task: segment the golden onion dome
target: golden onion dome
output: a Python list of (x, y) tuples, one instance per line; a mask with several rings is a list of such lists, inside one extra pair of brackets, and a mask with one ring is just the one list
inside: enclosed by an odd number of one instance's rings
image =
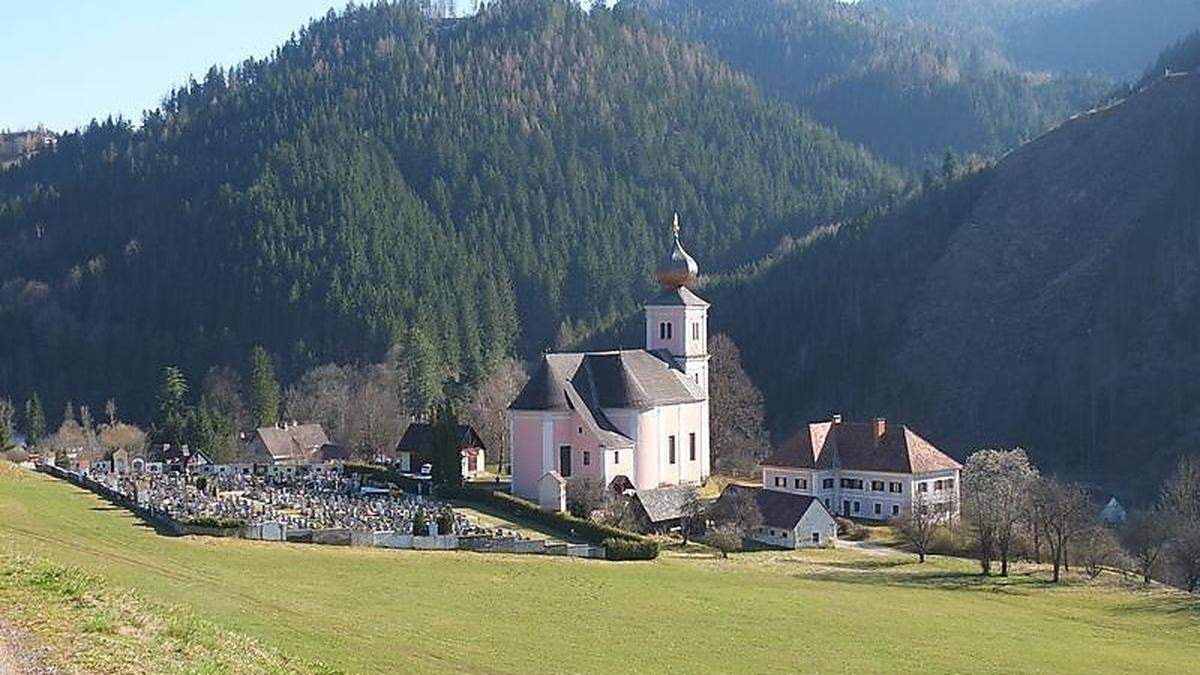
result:
[(697, 280), (699, 272), (698, 264), (683, 248), (680, 242), (679, 235), (680, 230), (678, 214), (676, 213), (674, 218), (673, 229), (673, 244), (668, 254), (660, 261), (656, 273), (657, 279), (664, 288), (678, 288), (693, 285)]

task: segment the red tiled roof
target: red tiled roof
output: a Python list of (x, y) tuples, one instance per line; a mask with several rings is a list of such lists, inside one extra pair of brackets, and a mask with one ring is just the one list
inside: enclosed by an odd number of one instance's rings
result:
[(897, 473), (921, 473), (962, 468), (959, 463), (903, 424), (886, 424), (883, 435), (877, 435), (875, 423), (849, 423), (834, 421), (809, 424), (784, 444), (763, 463), (769, 466), (822, 469), (830, 468)]

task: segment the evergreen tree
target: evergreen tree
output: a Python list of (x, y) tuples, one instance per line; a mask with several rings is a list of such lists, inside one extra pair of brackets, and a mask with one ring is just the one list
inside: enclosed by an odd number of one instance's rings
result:
[(189, 413), (187, 402), (187, 396), (189, 389), (186, 379), (178, 366), (167, 366), (164, 370), (159, 392), (159, 418), (154, 430), (157, 441), (182, 446), (187, 440)]
[(39, 445), (45, 437), (47, 429), (45, 416), (39, 394), (35, 393), (26, 403), (25, 408), (26, 431), (28, 439), (28, 443), (30, 447), (35, 447)]
[(277, 424), (279, 420), (279, 412), (280, 390), (271, 358), (262, 346), (257, 346), (252, 349), (250, 356), (250, 368), (249, 375), (251, 412), (255, 427), (268, 427)]
[(418, 414), (429, 415), (434, 411), (434, 407), (444, 396), (444, 383), (440, 361), (440, 356), (432, 340), (425, 331), (419, 327), (414, 327), (410, 333), (407, 346), (407, 376), (404, 380), (406, 389), (404, 398), (408, 408)]
[(457, 415), (452, 404), (447, 401), (439, 406), (432, 424), (433, 462), (433, 480), (435, 484), (456, 488), (462, 486), (463, 480), (459, 428)]
[(8, 399), (0, 398), (0, 453), (6, 452), (15, 446), (14, 412), (12, 404)]

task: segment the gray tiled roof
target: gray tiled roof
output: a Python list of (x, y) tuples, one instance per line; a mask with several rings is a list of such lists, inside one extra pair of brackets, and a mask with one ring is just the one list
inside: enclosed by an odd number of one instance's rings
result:
[(681, 485), (639, 490), (636, 491), (636, 496), (652, 523), (659, 523), (680, 518), (682, 514), (682, 508), (696, 491), (695, 486)]
[(778, 527), (790, 530), (795, 528), (799, 521), (814, 502), (820, 503), (815, 497), (748, 486), (728, 485), (719, 499), (726, 499), (736, 493), (745, 491), (753, 495), (764, 526)]
[(578, 411), (586, 424), (603, 444), (613, 447), (632, 447), (632, 441), (620, 433), (604, 414), (604, 409), (632, 409), (645, 410), (653, 407), (698, 402), (706, 398), (698, 386), (666, 361), (670, 357), (643, 350), (626, 350), (607, 352), (545, 354), (534, 375), (509, 407), (513, 410), (557, 411)]

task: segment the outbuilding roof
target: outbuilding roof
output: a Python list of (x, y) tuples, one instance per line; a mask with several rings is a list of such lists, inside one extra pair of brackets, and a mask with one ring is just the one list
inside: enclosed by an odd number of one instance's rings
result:
[(722, 500), (730, 498), (734, 495), (743, 492), (752, 494), (765, 526), (782, 528), (790, 530), (794, 529), (804, 515), (815, 502), (818, 508), (825, 509), (824, 505), (813, 496), (796, 494), (787, 492), (768, 490), (760, 487), (731, 484), (725, 488), (720, 498)]
[(831, 468), (892, 473), (915, 474), (961, 468), (961, 464), (904, 425), (878, 420), (867, 423), (846, 423), (836, 419), (830, 421), (808, 424), (771, 455), (764, 463), (769, 466), (822, 469)]
[(635, 497), (641, 504), (651, 523), (660, 523), (681, 518), (684, 505), (695, 495), (696, 488), (688, 485), (679, 485), (639, 490), (635, 491)]

